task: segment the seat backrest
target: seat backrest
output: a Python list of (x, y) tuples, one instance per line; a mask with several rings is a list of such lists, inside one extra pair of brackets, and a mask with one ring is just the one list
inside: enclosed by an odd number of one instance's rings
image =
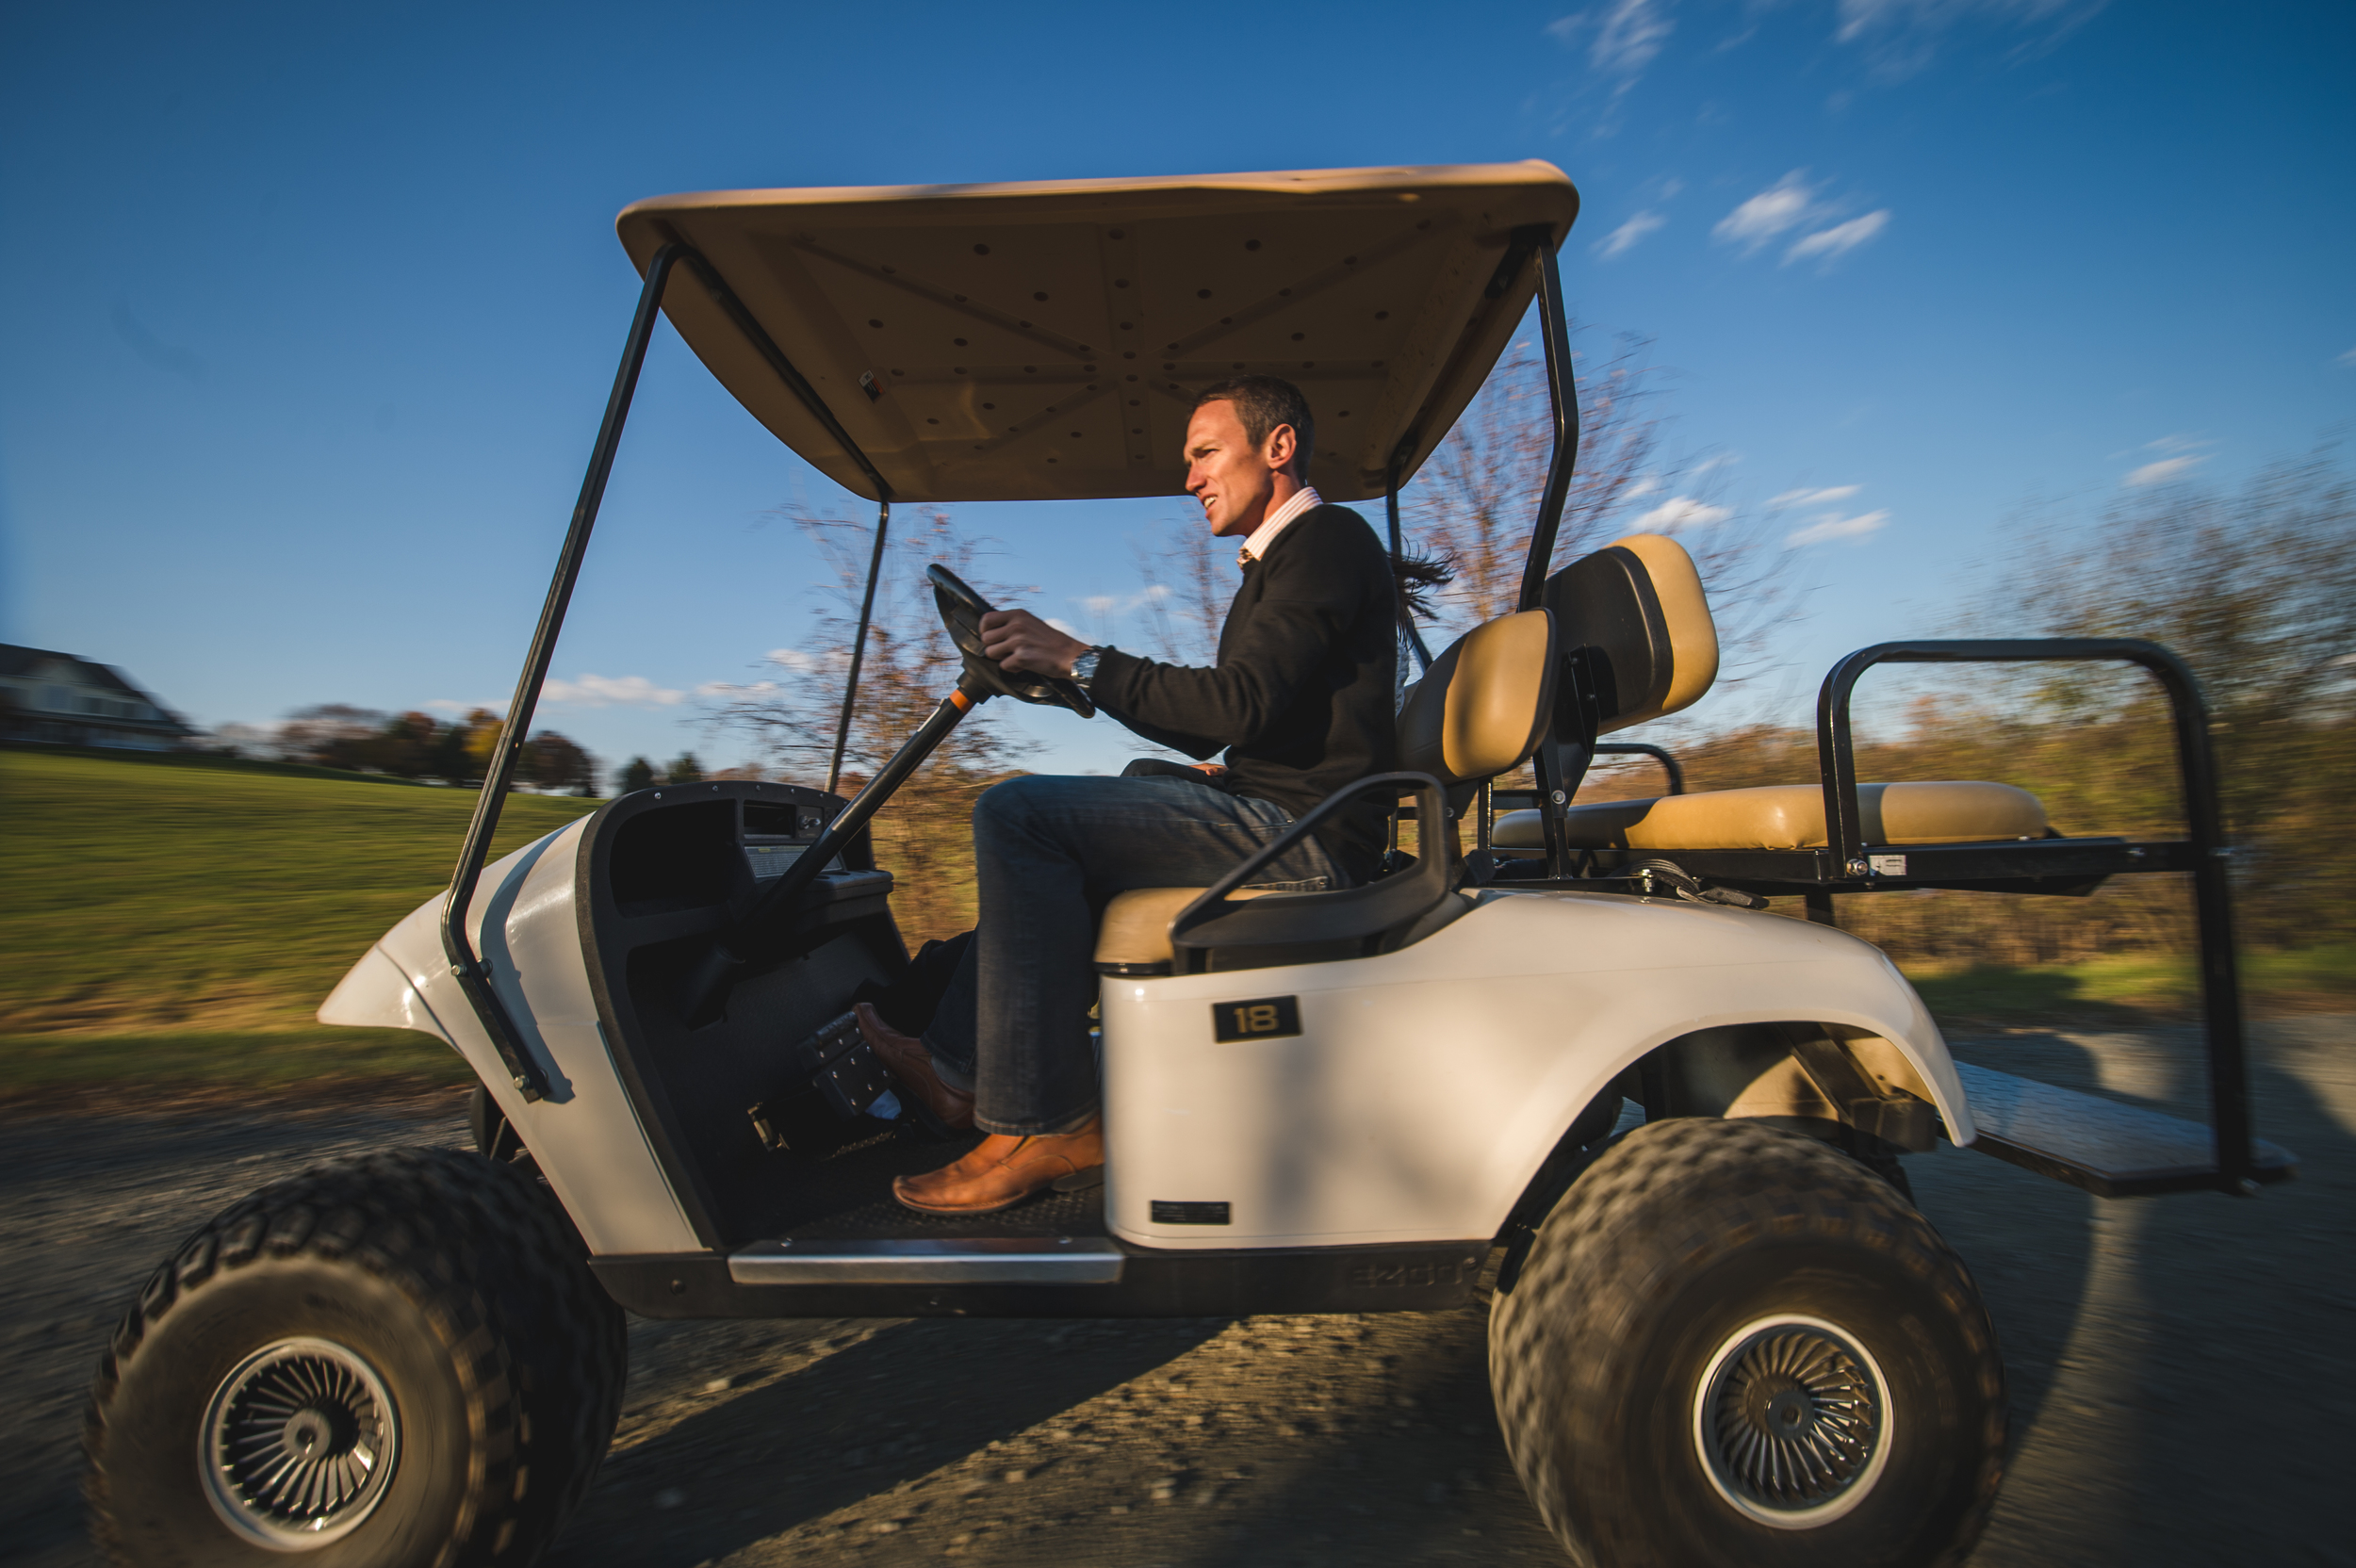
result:
[(1554, 617), (1544, 609), (1509, 614), (1483, 624), (1448, 645), (1409, 692), (1399, 717), (1399, 767), (1431, 775), (1452, 790), (1506, 773), (1528, 759), (1546, 734), (1553, 708), (1558, 655)]
[(1555, 615), (1558, 639), (1566, 659), (1581, 663), (1595, 703), (1596, 735), (1610, 733), (1688, 708), (1710, 689), (1719, 666), (1719, 645), (1700, 578), (1687, 550), (1667, 536), (1644, 534), (1622, 538), (1566, 565), (1547, 581), (1542, 601)]

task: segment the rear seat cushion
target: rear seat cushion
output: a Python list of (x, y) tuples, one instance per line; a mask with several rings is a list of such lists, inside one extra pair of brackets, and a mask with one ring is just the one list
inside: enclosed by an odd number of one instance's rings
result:
[[(1100, 923), (1094, 960), (1102, 972), (1135, 972), (1170, 965), (1175, 956), (1169, 931), (1176, 916), (1205, 890), (1204, 887), (1137, 889), (1119, 893), (1110, 901)], [(1268, 890), (1243, 888), (1228, 895), (1235, 900), (1256, 898)]]
[[(1573, 806), (1565, 815), (1572, 848), (1677, 849), (1790, 849), (1822, 847), (1827, 843), (1822, 788), (1815, 784), (1761, 787)], [(1864, 841), (1879, 844), (1921, 844), (2044, 838), (2049, 830), (2044, 809), (2035, 794), (1996, 782), (1942, 781), (1860, 785), (1859, 796)], [(1543, 849), (1542, 815), (1534, 809), (1506, 813), (1496, 822), (1491, 841), (1501, 849)]]

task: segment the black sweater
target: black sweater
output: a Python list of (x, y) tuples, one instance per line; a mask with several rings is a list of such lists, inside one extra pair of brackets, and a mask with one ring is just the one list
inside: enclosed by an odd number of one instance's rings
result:
[[(1349, 509), (1328, 503), (1286, 524), (1261, 559), (1248, 564), (1223, 627), (1215, 668), (1181, 667), (1108, 648), (1101, 656), (1090, 692), (1096, 702), (1120, 722), (1148, 739), (1203, 760), (1224, 748), (1233, 792), (1276, 803), (1297, 819), (1345, 784), (1396, 767), (1397, 644), (1395, 590), (1388, 556), (1365, 520)], [(1390, 802), (1370, 795), (1333, 819), (1317, 837), (1354, 882), (1369, 876), (1385, 846)]]

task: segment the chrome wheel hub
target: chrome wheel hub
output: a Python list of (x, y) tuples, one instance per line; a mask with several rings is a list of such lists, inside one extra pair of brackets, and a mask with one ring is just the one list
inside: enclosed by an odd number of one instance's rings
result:
[(274, 1551), (303, 1551), (337, 1540), (360, 1525), (382, 1500), (396, 1467), (399, 1449), (398, 1413), (382, 1380), (365, 1360), (345, 1347), (322, 1339), (294, 1338), (272, 1343), (246, 1358), (222, 1380), (208, 1405), (200, 1437), (199, 1465), (213, 1510), (239, 1537)]
[(1751, 1518), (1776, 1528), (1805, 1529), (1829, 1523), (1850, 1511), (1869, 1494), (1887, 1462), (1894, 1426), (1886, 1381), (1873, 1356), (1845, 1331), (1822, 1319), (1788, 1315), (1755, 1320), (1734, 1331), (1720, 1345), (1697, 1382), (1693, 1411), (1693, 1438), (1702, 1465), (1722, 1498)]

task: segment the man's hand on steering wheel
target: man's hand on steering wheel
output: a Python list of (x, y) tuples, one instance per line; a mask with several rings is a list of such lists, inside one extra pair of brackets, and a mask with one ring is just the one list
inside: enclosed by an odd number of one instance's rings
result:
[(979, 624), (984, 654), (1006, 670), (1066, 678), (1071, 676), (1075, 659), (1091, 645), (1054, 629), (1026, 610), (993, 610), (981, 617)]

